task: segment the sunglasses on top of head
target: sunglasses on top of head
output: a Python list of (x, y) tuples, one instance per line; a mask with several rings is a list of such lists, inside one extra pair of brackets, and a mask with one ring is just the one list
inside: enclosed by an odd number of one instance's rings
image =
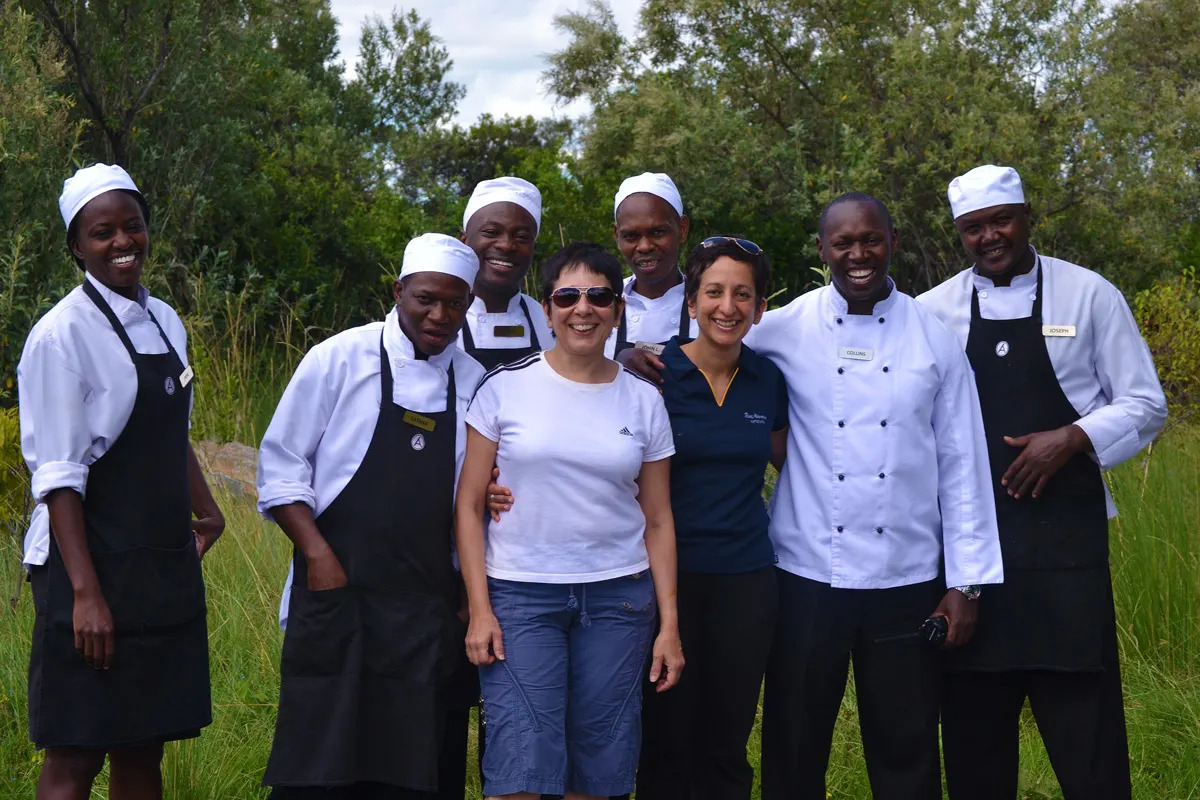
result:
[(550, 296), (551, 302), (557, 307), (563, 309), (571, 308), (577, 304), (581, 296), (586, 294), (588, 302), (591, 306), (599, 308), (607, 308), (613, 305), (617, 295), (612, 288), (607, 286), (594, 286), (582, 289), (577, 287), (562, 287), (553, 291)]
[(712, 236), (702, 241), (700, 246), (707, 247), (711, 247), (728, 242), (732, 243), (751, 256), (757, 256), (762, 253), (762, 249), (755, 243), (749, 240), (741, 238), (725, 236)]

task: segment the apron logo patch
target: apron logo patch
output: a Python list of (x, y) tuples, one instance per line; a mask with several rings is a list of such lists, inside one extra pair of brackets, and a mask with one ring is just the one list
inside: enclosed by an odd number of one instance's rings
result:
[(419, 452), (425, 448), (426, 444), (423, 434), (419, 433), (413, 435), (410, 441), (412, 449)]
[(1009, 352), (1009, 345), (1007, 341), (1001, 341), (996, 344), (995, 351), (996, 355), (1000, 357), (1005, 357)]
[(168, 376), (165, 380), (164, 385), (165, 390), (168, 395), (175, 395), (176, 389), (175, 382), (173, 378)]

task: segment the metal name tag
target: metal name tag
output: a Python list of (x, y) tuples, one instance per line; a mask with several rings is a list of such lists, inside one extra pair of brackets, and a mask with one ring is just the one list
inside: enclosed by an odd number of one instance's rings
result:
[(430, 418), (412, 411), (406, 411), (403, 416), (403, 421), (409, 424), (432, 433), (436, 426), (436, 421)]
[(192, 367), (188, 366), (181, 374), (179, 379), (181, 387), (186, 388), (195, 375)]
[(873, 350), (869, 349), (855, 348), (851, 348), (847, 347), (840, 350), (840, 357), (848, 359), (867, 361), (873, 360)]
[(657, 356), (662, 354), (665, 348), (662, 344), (639, 341), (635, 345), (636, 349), (647, 351)]
[(498, 338), (522, 338), (525, 334), (525, 330), (524, 325), (497, 325), (493, 327), (493, 335)]
[(1076, 337), (1076, 327), (1073, 325), (1042, 325), (1042, 332), (1045, 337)]

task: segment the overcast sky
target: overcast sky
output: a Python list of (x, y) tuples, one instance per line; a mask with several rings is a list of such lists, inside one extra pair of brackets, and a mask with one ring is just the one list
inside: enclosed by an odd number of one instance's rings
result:
[[(372, 14), (388, 18), (393, 8), (414, 9), (431, 24), (432, 32), (441, 39), (454, 63), (450, 78), (468, 89), (455, 122), (468, 126), (482, 114), (525, 116), (576, 116), (589, 110), (583, 101), (567, 106), (555, 106), (553, 98), (547, 97), (539, 77), (546, 66), (545, 56), (561, 49), (568, 40), (553, 27), (552, 18), (561, 12), (586, 9), (585, 0), (412, 0), (405, 2), (331, 0), (332, 11), (339, 20), (340, 52), (351, 72), (357, 59), (362, 21)], [(624, 34), (633, 33), (641, 0), (609, 0)]]

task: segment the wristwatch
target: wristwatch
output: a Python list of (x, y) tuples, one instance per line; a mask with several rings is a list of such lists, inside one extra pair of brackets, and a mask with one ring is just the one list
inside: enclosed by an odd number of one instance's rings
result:
[(960, 592), (965, 596), (967, 600), (974, 601), (979, 599), (981, 595), (981, 587), (978, 585), (967, 585), (963, 586), (952, 587)]

